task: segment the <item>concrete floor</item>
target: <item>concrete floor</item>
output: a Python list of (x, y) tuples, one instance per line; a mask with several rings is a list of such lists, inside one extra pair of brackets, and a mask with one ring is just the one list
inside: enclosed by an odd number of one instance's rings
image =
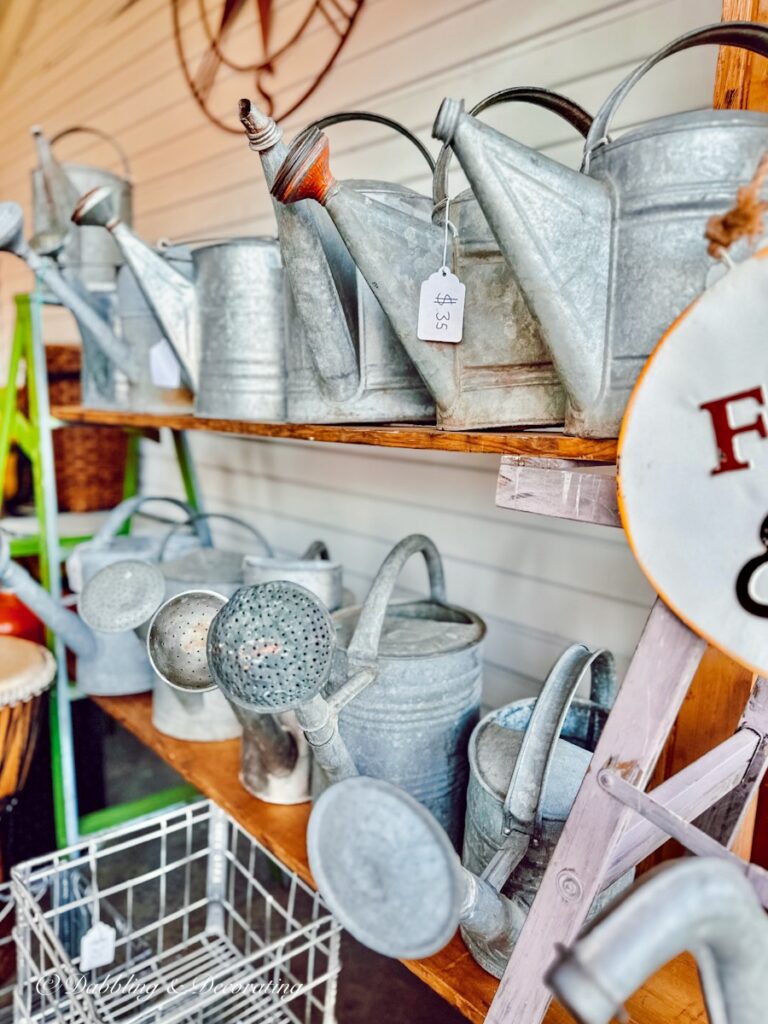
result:
[[(338, 990), (337, 1013), (339, 1024), (459, 1024), (466, 1019), (452, 1008), (397, 961), (382, 957), (366, 949), (345, 933), (342, 942), (342, 969)], [(105, 758), (106, 790), (109, 803), (133, 799), (145, 794), (182, 781), (176, 773), (126, 731), (105, 720)]]

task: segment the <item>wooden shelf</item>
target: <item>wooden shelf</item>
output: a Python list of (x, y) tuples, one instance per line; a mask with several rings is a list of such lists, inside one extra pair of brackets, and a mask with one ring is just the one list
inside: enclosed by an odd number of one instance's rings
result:
[[(151, 694), (127, 697), (93, 698), (102, 709), (158, 754), (185, 779), (226, 810), (252, 835), (306, 881), (313, 884), (307, 860), (305, 835), (310, 805), (282, 806), (268, 804), (251, 797), (238, 780), (240, 740), (210, 743), (177, 741), (161, 734), (151, 725)], [(421, 961), (405, 961), (406, 966), (471, 1021), (482, 1024), (499, 983), (472, 960), (461, 938), (457, 935), (439, 954)], [(626, 1004), (633, 1024), (706, 1024), (707, 1018), (700, 993), (695, 962), (685, 954), (664, 967)], [(545, 1024), (572, 1024), (573, 1019), (561, 1006), (552, 1003), (545, 1019)]]
[(443, 431), (431, 426), (415, 425), (380, 426), (370, 425), (358, 426), (302, 424), (265, 423), (197, 417), (187, 414), (141, 414), (112, 410), (99, 410), (77, 406), (54, 406), (51, 410), (53, 417), (66, 422), (121, 426), (141, 429), (166, 427), (176, 430), (204, 431), (247, 436), (285, 438), (330, 443), (341, 443), (384, 447), (519, 455), (537, 458), (562, 459), (595, 463), (613, 463), (616, 458), (617, 443), (615, 439), (589, 439), (567, 436), (555, 431)]

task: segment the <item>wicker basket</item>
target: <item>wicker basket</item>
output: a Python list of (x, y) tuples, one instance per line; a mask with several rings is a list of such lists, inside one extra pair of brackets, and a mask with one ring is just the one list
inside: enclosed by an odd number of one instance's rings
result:
[[(73, 425), (53, 431), (53, 446), (59, 510), (81, 512), (112, 508), (122, 500), (124, 472), (129, 440), (122, 429), (114, 427), (87, 426)], [(78, 405), (81, 399), (80, 384), (81, 350), (79, 346), (68, 344), (46, 345), (46, 361), (49, 383), (50, 405)]]

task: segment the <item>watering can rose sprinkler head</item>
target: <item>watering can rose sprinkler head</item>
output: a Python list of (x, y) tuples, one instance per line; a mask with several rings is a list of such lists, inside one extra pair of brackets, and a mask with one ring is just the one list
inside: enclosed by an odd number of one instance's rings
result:
[(327, 137), (316, 128), (312, 128), (298, 137), (292, 145), (288, 156), (276, 176), (271, 189), (271, 195), (281, 203), (291, 204), (310, 197), (323, 206), (338, 188), (338, 183), (331, 172), (329, 163), (330, 149)]
[(310, 817), (307, 838), (310, 868), (321, 893), (337, 920), (357, 939), (380, 954), (403, 959), (417, 959), (433, 955), (450, 941), (460, 923), (482, 940), (510, 954), (526, 914), (515, 902), (504, 897), (483, 880), (463, 868), (447, 834), (427, 810), (403, 790), (383, 780), (360, 776), (342, 781), (326, 790), (318, 799)]

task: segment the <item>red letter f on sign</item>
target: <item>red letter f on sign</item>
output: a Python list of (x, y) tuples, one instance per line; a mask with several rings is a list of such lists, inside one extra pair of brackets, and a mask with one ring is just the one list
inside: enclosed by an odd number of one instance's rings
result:
[(717, 447), (720, 459), (719, 465), (711, 471), (711, 475), (751, 468), (750, 461), (739, 461), (734, 442), (737, 435), (754, 431), (765, 439), (768, 433), (762, 411), (758, 413), (757, 418), (751, 422), (738, 426), (731, 425), (728, 413), (728, 404), (748, 399), (755, 401), (762, 407), (765, 403), (762, 387), (758, 386), (752, 389), (737, 393), (702, 404), (699, 409), (708, 411), (711, 417)]

